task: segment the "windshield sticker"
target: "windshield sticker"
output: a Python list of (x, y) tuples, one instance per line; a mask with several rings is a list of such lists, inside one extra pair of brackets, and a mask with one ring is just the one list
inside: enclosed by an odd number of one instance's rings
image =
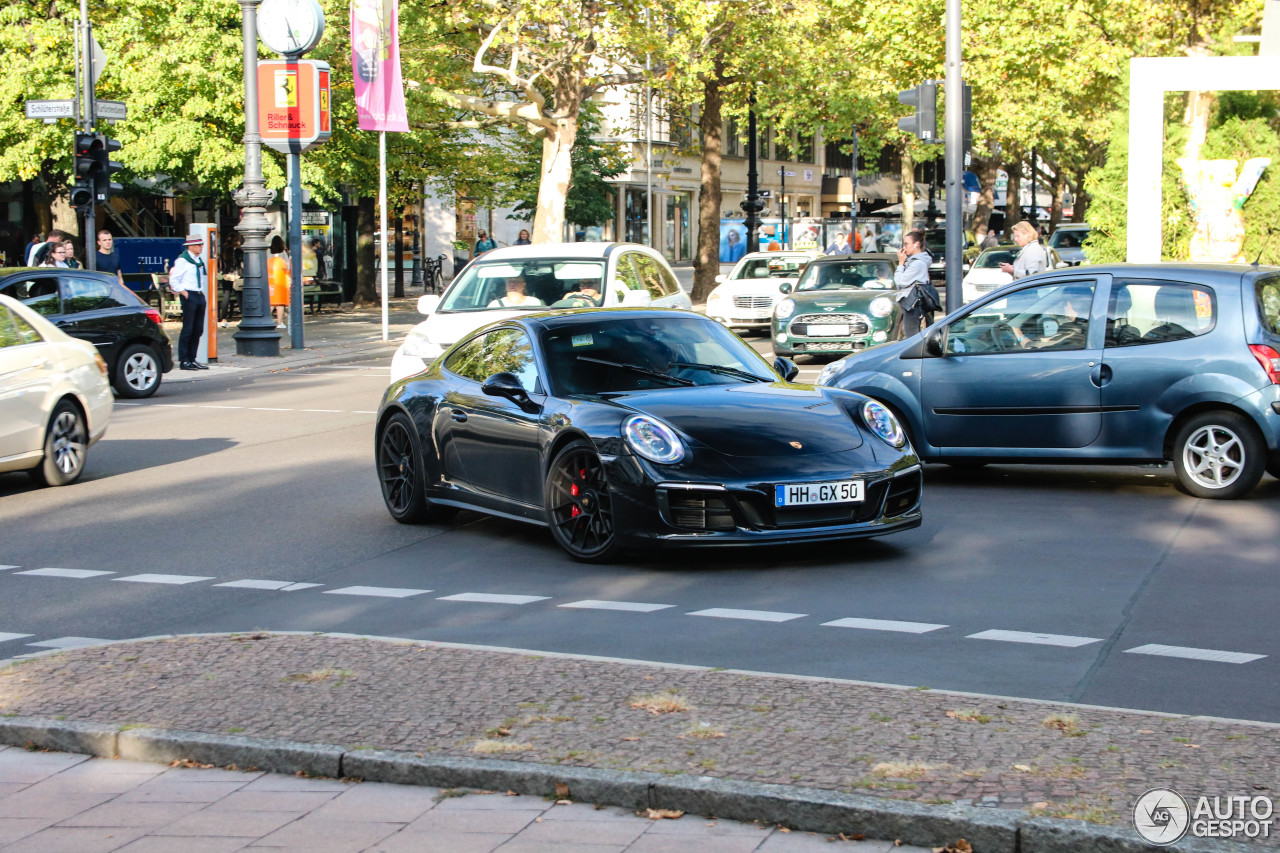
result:
[(591, 334), (585, 334), (581, 335), (574, 335), (571, 340), (571, 344), (574, 348), (593, 345), (593, 338)]

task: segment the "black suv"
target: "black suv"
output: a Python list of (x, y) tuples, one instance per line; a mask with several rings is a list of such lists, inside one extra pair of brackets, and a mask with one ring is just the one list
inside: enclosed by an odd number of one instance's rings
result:
[(134, 398), (149, 397), (159, 388), (163, 374), (173, 368), (172, 347), (158, 312), (144, 303), (129, 289), (120, 285), (114, 276), (87, 270), (43, 267), (0, 269), (0, 292), (22, 302), (67, 333), (93, 343), (108, 364), (112, 385), (120, 396)]

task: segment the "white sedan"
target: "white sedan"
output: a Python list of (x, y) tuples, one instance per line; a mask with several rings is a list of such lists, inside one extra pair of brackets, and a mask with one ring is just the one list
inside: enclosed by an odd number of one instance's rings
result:
[[(962, 280), (962, 302), (966, 304), (975, 299), (1012, 281), (1014, 276), (1001, 270), (1000, 263), (1013, 263), (1021, 248), (1014, 243), (997, 245), (982, 252), (969, 268)], [(1052, 247), (1046, 247), (1050, 270), (1063, 268), (1069, 266)]]
[(781, 285), (787, 283), (794, 287), (809, 262), (823, 254), (815, 251), (791, 252), (754, 252), (744, 256), (727, 276), (717, 276), (718, 285), (708, 297), (706, 314), (732, 329), (768, 330), (776, 303), (782, 298)]
[(104, 435), (114, 407), (107, 365), (92, 344), (70, 336), (18, 301), (0, 294), (0, 472), (27, 471), (34, 482), (41, 485), (64, 485), (75, 481), (83, 472), (88, 448)]

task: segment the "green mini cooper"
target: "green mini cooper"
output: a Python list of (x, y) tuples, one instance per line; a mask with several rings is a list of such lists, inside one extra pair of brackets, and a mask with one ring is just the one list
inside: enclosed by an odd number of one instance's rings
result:
[(897, 264), (897, 255), (888, 253), (868, 253), (815, 259), (808, 267), (791, 292), (787, 283), (782, 286), (785, 296), (775, 307), (771, 327), (773, 350), (777, 356), (793, 357), (801, 355), (847, 355), (896, 339), (900, 336), (900, 309), (894, 297), (895, 287), (892, 277)]

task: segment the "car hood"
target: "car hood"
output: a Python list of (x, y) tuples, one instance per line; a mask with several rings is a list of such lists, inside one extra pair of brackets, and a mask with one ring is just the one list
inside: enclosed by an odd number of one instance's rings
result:
[(855, 449), (863, 444), (862, 434), (843, 405), (813, 386), (780, 382), (652, 390), (611, 396), (613, 402), (660, 419), (697, 443), (729, 456), (764, 457), (812, 455)]
[(490, 323), (529, 312), (520, 310), (494, 309), (493, 310), (435, 313), (429, 315), (427, 319), (415, 326), (411, 333), (424, 336), (431, 342), (447, 349), (472, 331)]
[(969, 284), (978, 284), (1001, 285), (1011, 282), (1014, 278), (1011, 274), (1004, 272), (997, 267), (989, 268), (972, 268), (964, 277), (963, 282)]
[(892, 299), (895, 291), (888, 290), (849, 289), (792, 293), (790, 297), (796, 304), (796, 313), (803, 311), (842, 311), (853, 310), (865, 312), (872, 301), (882, 296)]
[(758, 295), (781, 296), (779, 286), (784, 283), (788, 283), (794, 286), (798, 280), (797, 278), (771, 278), (767, 279), (741, 279), (724, 281), (717, 289), (726, 296), (745, 295)]

